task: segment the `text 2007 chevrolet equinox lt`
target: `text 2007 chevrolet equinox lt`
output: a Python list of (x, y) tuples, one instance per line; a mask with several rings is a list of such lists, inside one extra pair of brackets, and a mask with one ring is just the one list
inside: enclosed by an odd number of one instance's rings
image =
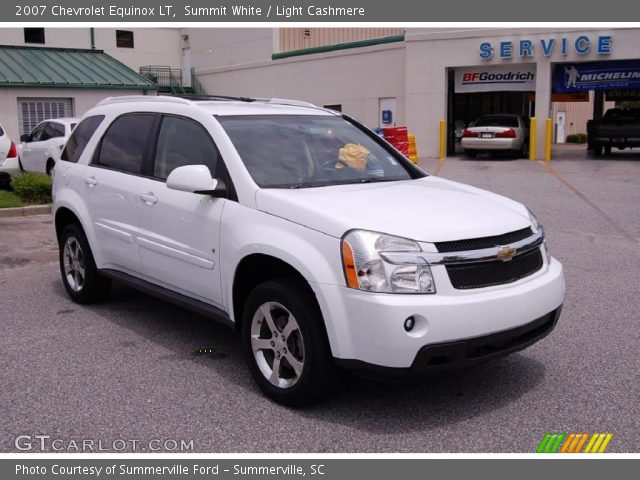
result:
[(105, 297), (113, 279), (220, 320), (238, 330), (249, 369), (261, 390), (274, 400), (291, 406), (312, 402), (330, 390), (339, 367), (376, 374), (414, 374), (469, 365), (524, 349), (554, 329), (564, 298), (563, 266), (548, 254), (542, 227), (526, 207), (505, 197), (424, 173), (378, 136), (350, 117), (298, 101), (215, 98), (199, 101), (171, 97), (122, 97), (107, 99), (85, 114), (68, 142), (55, 171), (53, 191), (55, 223), (60, 249), (60, 269), (67, 292), (76, 303), (87, 303)]

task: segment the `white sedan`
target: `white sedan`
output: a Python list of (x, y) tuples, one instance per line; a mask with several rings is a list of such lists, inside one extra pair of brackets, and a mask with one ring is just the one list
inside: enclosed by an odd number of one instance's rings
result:
[(68, 138), (78, 122), (78, 118), (57, 118), (43, 121), (34, 128), (30, 134), (21, 135), (20, 158), (21, 165), (24, 170), (29, 171), (43, 173), (50, 175)]
[(522, 157), (527, 157), (529, 152), (529, 121), (520, 115), (506, 114), (493, 114), (481, 116), (467, 128), (463, 131), (461, 144), (467, 155), (473, 158), (481, 151), (510, 151)]
[(1, 125), (0, 126), (0, 185), (5, 186), (10, 184), (11, 177), (20, 171), (17, 148), (14, 142), (10, 138)]

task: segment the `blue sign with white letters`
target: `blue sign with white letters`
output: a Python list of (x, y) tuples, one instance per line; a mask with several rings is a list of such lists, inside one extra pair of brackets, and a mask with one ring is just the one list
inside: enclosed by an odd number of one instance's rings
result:
[(392, 122), (392, 110), (383, 110), (382, 113), (382, 123), (387, 124), (393, 123)]
[(613, 38), (609, 35), (600, 35), (593, 39), (586, 35), (580, 35), (574, 38), (565, 37), (559, 38), (542, 38), (535, 41), (529, 39), (509, 40), (504, 40), (495, 44), (489, 41), (481, 43), (479, 49), (479, 55), (482, 60), (488, 60), (492, 58), (496, 55), (501, 59), (510, 59), (517, 57), (524, 59), (527, 58), (532, 58), (538, 54), (548, 58), (555, 53), (566, 57), (569, 53), (574, 52), (579, 55), (585, 55), (591, 52), (597, 53), (597, 55), (607, 55), (612, 53)]
[(632, 89), (640, 88), (640, 61), (608, 61), (606, 62), (598, 62), (559, 64), (555, 65), (555, 92), (573, 92), (593, 90)]

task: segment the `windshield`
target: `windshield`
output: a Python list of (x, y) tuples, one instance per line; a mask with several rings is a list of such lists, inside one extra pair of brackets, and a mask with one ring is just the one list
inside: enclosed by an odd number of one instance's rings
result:
[(406, 180), (420, 176), (394, 152), (385, 148), (356, 126), (341, 117), (313, 115), (254, 115), (250, 116), (222, 116), (216, 117), (227, 133), (252, 177), (259, 186), (269, 188), (298, 188), (379, 181)]
[(491, 126), (502, 127), (518, 127), (518, 120), (516, 116), (508, 115), (489, 115), (485, 116), (482, 116), (475, 122), (473, 126), (478, 127), (487, 127)]

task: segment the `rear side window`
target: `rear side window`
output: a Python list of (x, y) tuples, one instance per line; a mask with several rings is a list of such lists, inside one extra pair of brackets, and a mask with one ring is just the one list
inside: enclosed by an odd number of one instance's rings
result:
[(474, 124), (473, 127), (489, 127), (493, 126), (498, 127), (518, 127), (518, 119), (516, 116), (506, 115), (489, 115), (480, 117)]
[(48, 122), (45, 127), (45, 132), (49, 139), (51, 138), (64, 137), (64, 126), (61, 124), (53, 122)]
[(208, 134), (202, 126), (193, 121), (177, 117), (168, 116), (163, 118), (160, 130), (154, 165), (154, 177), (165, 180), (174, 168), (187, 165), (206, 165), (214, 177), (219, 155), (217, 148)]
[(0, 137), (3, 136), (4, 136), (4, 131), (0, 125)]
[(101, 114), (97, 116), (91, 116), (86, 118), (81, 121), (76, 129), (74, 129), (61, 155), (61, 160), (77, 163), (90, 139), (104, 118)]
[(120, 117), (111, 124), (102, 140), (97, 163), (103, 166), (130, 173), (141, 174), (149, 140), (155, 119), (155, 114), (129, 114)]

